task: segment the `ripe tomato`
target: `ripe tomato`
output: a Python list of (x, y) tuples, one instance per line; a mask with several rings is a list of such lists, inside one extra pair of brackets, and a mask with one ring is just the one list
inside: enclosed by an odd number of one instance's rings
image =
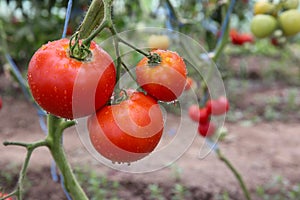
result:
[(273, 4), (265, 0), (261, 0), (263, 1), (259, 1), (254, 4), (254, 9), (253, 7), (254, 13), (254, 15), (263, 14), (275, 14), (275, 10), (276, 6)]
[(208, 114), (219, 115), (225, 114), (229, 109), (229, 104), (228, 100), (224, 97), (220, 97), (219, 99), (215, 100), (209, 100), (206, 105)]
[(194, 79), (190, 77), (188, 77), (186, 78), (186, 82), (185, 89), (183, 90), (187, 91), (190, 90), (190, 89), (195, 87), (196, 84)]
[(152, 152), (159, 142), (162, 135), (164, 123), (163, 120), (163, 116), (160, 108), (156, 101), (151, 97), (140, 92), (133, 92), (132, 94), (128, 94), (128, 99), (120, 103), (120, 104), (105, 106), (94, 115), (90, 116), (88, 120), (88, 128), (90, 135), (90, 139), (94, 147), (101, 155), (114, 162), (132, 162), (140, 159), (146, 156)]
[(149, 59), (146, 57), (141, 60), (137, 65), (136, 70), (137, 81), (142, 88), (150, 95), (161, 101), (172, 101), (178, 98), (182, 93), (185, 87), (186, 83), (186, 75), (187, 73), (186, 66), (183, 60), (176, 52), (161, 50), (155, 50), (150, 53), (159, 55), (162, 61), (158, 64), (149, 63)]
[(243, 45), (243, 44), (248, 42), (250, 43), (254, 42), (254, 39), (252, 35), (251, 34), (243, 33), (243, 34), (238, 32), (234, 29), (231, 29), (230, 32), (230, 36), (232, 44), (239, 45)]
[(0, 97), (0, 111), (2, 108), (3, 102), (1, 96)]
[(202, 108), (199, 109), (200, 114), (199, 121), (201, 123), (205, 123), (209, 120), (209, 116), (208, 111), (206, 107)]
[(169, 38), (167, 35), (151, 35), (148, 40), (148, 44), (151, 49), (161, 49), (165, 50), (168, 49), (170, 43)]
[(109, 55), (94, 42), (91, 43), (90, 49), (92, 53), (92, 57), (86, 61), (79, 61), (70, 57), (68, 53), (69, 41), (68, 39), (63, 39), (51, 42), (44, 45), (38, 50), (34, 54), (29, 64), (28, 73), (28, 81), (33, 97), (42, 108), (51, 114), (70, 119), (86, 116), (91, 114), (104, 105), (110, 98), (113, 91), (116, 79), (116, 73), (112, 59)]
[(199, 106), (195, 104), (190, 106), (188, 111), (189, 115), (189, 116), (193, 121), (198, 122), (199, 122), (200, 117), (200, 113)]
[[(2, 193), (0, 192), (0, 198), (5, 197), (8, 195), (4, 193)], [(6, 200), (14, 200), (10, 197), (8, 198), (4, 199)]]
[(213, 125), (215, 124), (209, 121), (208, 121), (204, 123), (199, 123), (198, 130), (198, 132), (201, 136), (206, 137), (210, 137), (215, 133), (216, 129), (215, 125)]
[(281, 27), (283, 31), (286, 36), (291, 36), (296, 34), (300, 32), (300, 13), (299, 11), (295, 9), (291, 9), (291, 10), (286, 11), (282, 13), (279, 17), (279, 22)]
[(276, 19), (272, 16), (270, 15), (260, 14), (254, 16), (251, 22), (251, 30), (254, 35), (258, 38), (262, 38), (270, 36), (276, 28), (277, 27), (277, 23)]

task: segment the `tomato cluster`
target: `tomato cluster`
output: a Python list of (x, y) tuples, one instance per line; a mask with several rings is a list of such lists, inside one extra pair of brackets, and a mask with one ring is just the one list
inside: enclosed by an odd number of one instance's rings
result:
[(189, 107), (189, 116), (191, 119), (199, 124), (198, 128), (198, 132), (201, 136), (206, 137), (210, 137), (215, 133), (216, 129), (216, 127), (214, 123), (210, 121), (210, 116), (213, 115), (222, 115), (226, 113), (229, 109), (229, 104), (228, 99), (222, 96), (215, 100), (211, 99), (207, 101), (205, 107), (199, 108), (199, 106), (197, 105), (193, 105)]
[(91, 142), (95, 149), (104, 157), (114, 162), (125, 162), (129, 163), (140, 159), (151, 153), (159, 143), (164, 127), (163, 114), (157, 101), (174, 101), (181, 95), (185, 88), (187, 83), (186, 74), (186, 67), (182, 58), (175, 52), (157, 49), (152, 51), (137, 64), (136, 71), (137, 82), (144, 92), (140, 92), (133, 90), (120, 90), (120, 87), (115, 90), (116, 76), (116, 70), (112, 58), (103, 49), (93, 42), (89, 45), (88, 56), (82, 60), (75, 59), (71, 54), (72, 44), (68, 39), (63, 39), (51, 42), (42, 46), (33, 56), (29, 64), (28, 73), (28, 83), (33, 96), (37, 103), (46, 111), (54, 115), (68, 119), (80, 118), (88, 116), (87, 125)]
[(270, 37), (271, 43), (277, 46), (283, 45), (287, 41), (285, 37), (294, 36), (300, 32), (300, 13), (297, 9), (299, 5), (299, 0), (287, 0), (281, 1), (276, 4), (266, 0), (262, 0), (255, 3), (253, 10), (255, 16), (253, 18), (251, 22), (251, 30), (254, 35), (258, 38), (263, 38)]

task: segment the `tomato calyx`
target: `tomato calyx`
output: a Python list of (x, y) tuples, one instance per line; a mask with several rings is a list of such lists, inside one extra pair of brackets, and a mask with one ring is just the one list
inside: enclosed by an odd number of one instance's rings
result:
[(153, 66), (152, 67), (156, 66), (156, 65), (161, 63), (161, 56), (159, 54), (155, 53), (151, 53), (146, 57), (149, 59), (148, 62), (149, 66)]
[[(89, 48), (90, 46), (90, 44), (86, 44), (88, 45), (79, 42), (79, 36), (78, 38), (79, 33), (77, 32), (70, 38), (69, 47), (69, 54), (71, 58), (74, 58), (80, 61), (89, 61), (92, 56), (92, 53)], [(74, 42), (72, 41), (75, 40)]]

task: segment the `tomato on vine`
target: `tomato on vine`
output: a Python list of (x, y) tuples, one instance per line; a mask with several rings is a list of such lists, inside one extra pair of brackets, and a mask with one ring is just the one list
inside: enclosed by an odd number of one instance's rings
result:
[(110, 98), (114, 88), (116, 80), (116, 73), (113, 61), (109, 54), (108, 54), (95, 43), (91, 42), (89, 49), (91, 53), (87, 59), (80, 61), (74, 58), (71, 58), (69, 48), (69, 39), (61, 39), (56, 41), (50, 42), (44, 45), (39, 49), (35, 53), (31, 59), (28, 70), (28, 83), (33, 96), (37, 103), (46, 111), (54, 115), (65, 118), (70, 119), (86, 116), (91, 114), (106, 104), (106, 103)]
[(215, 133), (216, 129), (215, 125), (213, 125), (215, 124), (209, 121), (208, 121), (204, 123), (199, 123), (198, 128), (198, 132), (201, 136), (206, 137), (210, 137)]
[(210, 100), (206, 103), (207, 111), (208, 113), (214, 115), (221, 115), (226, 113), (229, 109), (229, 102), (226, 97), (221, 96), (221, 97), (215, 100), (216, 99), (212, 99)]
[(140, 92), (131, 92), (126, 95), (128, 95), (127, 99), (118, 104), (105, 106), (94, 115), (90, 116), (88, 120), (88, 128), (92, 144), (99, 153), (106, 158), (114, 162), (123, 162), (128, 163), (142, 159), (153, 151), (158, 144), (162, 135), (164, 125), (163, 116), (160, 108), (155, 99)]
[(289, 36), (295, 35), (300, 32), (300, 13), (299, 11), (295, 9), (290, 9), (292, 10), (288, 10), (281, 13), (279, 17), (279, 22), (284, 34), (284, 35)]
[(150, 95), (154, 97), (158, 100), (165, 101), (172, 101), (177, 99), (181, 95), (185, 88), (186, 83), (186, 79), (187, 73), (186, 66), (183, 60), (176, 52), (161, 50), (155, 50), (151, 52), (150, 57), (145, 57), (137, 64), (136, 71), (137, 81), (140, 86)]
[(251, 32), (258, 38), (262, 38), (270, 36), (275, 30), (277, 26), (277, 22), (275, 18), (273, 16), (264, 14), (260, 14), (254, 16), (251, 22), (250, 29), (251, 27)]

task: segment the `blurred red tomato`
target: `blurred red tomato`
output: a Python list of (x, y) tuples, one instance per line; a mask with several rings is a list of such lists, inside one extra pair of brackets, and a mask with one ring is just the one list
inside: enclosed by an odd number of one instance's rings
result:
[(239, 45), (243, 45), (243, 44), (248, 42), (249, 43), (255, 42), (254, 41), (254, 39), (252, 35), (247, 33), (240, 33), (235, 30), (236, 29), (231, 29), (230, 32), (230, 36), (232, 44)]

